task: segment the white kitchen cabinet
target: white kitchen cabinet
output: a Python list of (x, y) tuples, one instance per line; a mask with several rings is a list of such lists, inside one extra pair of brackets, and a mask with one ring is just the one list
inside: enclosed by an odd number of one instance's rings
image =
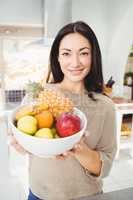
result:
[(6, 118), (7, 118), (4, 112), (1, 112), (0, 115), (0, 199), (3, 200), (24, 200), (24, 191), (22, 185), (17, 176), (13, 176), (10, 174), (9, 163), (9, 151), (7, 141), (7, 123)]
[[(116, 158), (118, 158), (120, 149), (124, 149), (129, 148), (132, 156), (133, 152), (133, 103), (121, 103), (119, 104), (115, 104), (116, 114), (116, 125), (117, 131), (116, 129), (117, 135), (117, 142), (118, 148), (116, 156)], [(122, 141), (121, 138), (121, 128), (123, 115), (125, 115), (126, 114), (132, 114), (132, 119), (131, 130), (131, 134), (130, 139), (129, 137), (127, 141), (126, 139)]]

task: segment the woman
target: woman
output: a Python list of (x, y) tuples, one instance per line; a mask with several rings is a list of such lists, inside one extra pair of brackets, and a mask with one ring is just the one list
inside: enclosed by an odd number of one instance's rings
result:
[[(60, 30), (55, 39), (52, 46), (50, 56), (50, 72), (51, 76), (48, 77), (47, 82), (49, 82), (49, 77), (52, 77), (52, 83), (47, 83), (45, 87), (52, 88), (57, 91), (61, 92), (72, 100), (75, 104), (75, 106), (82, 110), (86, 114), (88, 121), (88, 126), (84, 138), (69, 151), (61, 155), (59, 155), (55, 158), (40, 158), (33, 155), (29, 155), (29, 172), (30, 192), (28, 200), (38, 199), (49, 200), (64, 200), (75, 199), (84, 196), (88, 196), (100, 193), (102, 192), (102, 178), (108, 176), (115, 156), (116, 150), (115, 112), (113, 101), (103, 94), (103, 80), (101, 58), (100, 48), (96, 37), (91, 28), (84, 22), (79, 21), (77, 22), (68, 24)], [(16, 141), (14, 145), (19, 151), (22, 149)], [(27, 101), (27, 97), (23, 102)]]

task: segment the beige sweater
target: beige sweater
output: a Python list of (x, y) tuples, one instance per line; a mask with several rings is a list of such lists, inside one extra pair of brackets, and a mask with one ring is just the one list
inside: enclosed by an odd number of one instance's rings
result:
[[(41, 199), (46, 200), (66, 200), (75, 199), (82, 196), (92, 195), (98, 193), (102, 192), (102, 178), (106, 177), (109, 174), (116, 151), (116, 139), (115, 116), (115, 112), (114, 105), (111, 99), (103, 95), (93, 93), (97, 101), (94, 101), (89, 98), (87, 94), (81, 95), (75, 94), (64, 90), (64, 94), (68, 97), (72, 99), (75, 104), (75, 106), (82, 110), (87, 115), (88, 123), (86, 133), (86, 142), (88, 146), (92, 149), (100, 152), (102, 163), (102, 167), (100, 176), (96, 177), (91, 174), (83, 168), (77, 160), (73, 158), (69, 158), (65, 160), (58, 160), (55, 158), (41, 158), (31, 155), (29, 159), (29, 179), (31, 191), (37, 196)], [(54, 86), (50, 85), (51, 88), (58, 89)], [(27, 102), (26, 98), (23, 103)]]

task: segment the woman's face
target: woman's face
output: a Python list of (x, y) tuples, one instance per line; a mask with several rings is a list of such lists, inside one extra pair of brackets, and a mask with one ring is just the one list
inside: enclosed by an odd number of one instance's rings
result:
[(78, 33), (72, 33), (67, 35), (61, 40), (59, 48), (59, 55), (58, 60), (60, 64), (62, 72), (63, 72), (65, 78), (74, 82), (78, 82), (83, 81), (86, 76), (89, 72), (91, 67), (91, 46), (89, 42), (85, 37)]

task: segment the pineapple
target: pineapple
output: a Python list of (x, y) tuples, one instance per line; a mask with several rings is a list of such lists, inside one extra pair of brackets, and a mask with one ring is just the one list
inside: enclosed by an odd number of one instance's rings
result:
[(49, 109), (55, 118), (57, 118), (61, 113), (66, 112), (71, 112), (73, 109), (73, 104), (71, 100), (70, 102), (70, 99), (64, 96), (60, 95), (56, 92), (52, 90), (48, 89), (44, 89), (44, 91), (41, 91), (39, 94), (38, 98), (40, 102), (45, 102), (47, 105), (48, 103)]
[(70, 112), (72, 111), (74, 106), (73, 107), (73, 102), (68, 98), (58, 93), (51, 89), (43, 88), (40, 83), (30, 82), (28, 85), (28, 93), (29, 91), (33, 98), (36, 98), (37, 104), (37, 106), (33, 109), (35, 113), (37, 113), (41, 111), (41, 108), (43, 111), (43, 106), (47, 105), (48, 106), (47, 110), (48, 108), (56, 119), (61, 113), (66, 112)]

